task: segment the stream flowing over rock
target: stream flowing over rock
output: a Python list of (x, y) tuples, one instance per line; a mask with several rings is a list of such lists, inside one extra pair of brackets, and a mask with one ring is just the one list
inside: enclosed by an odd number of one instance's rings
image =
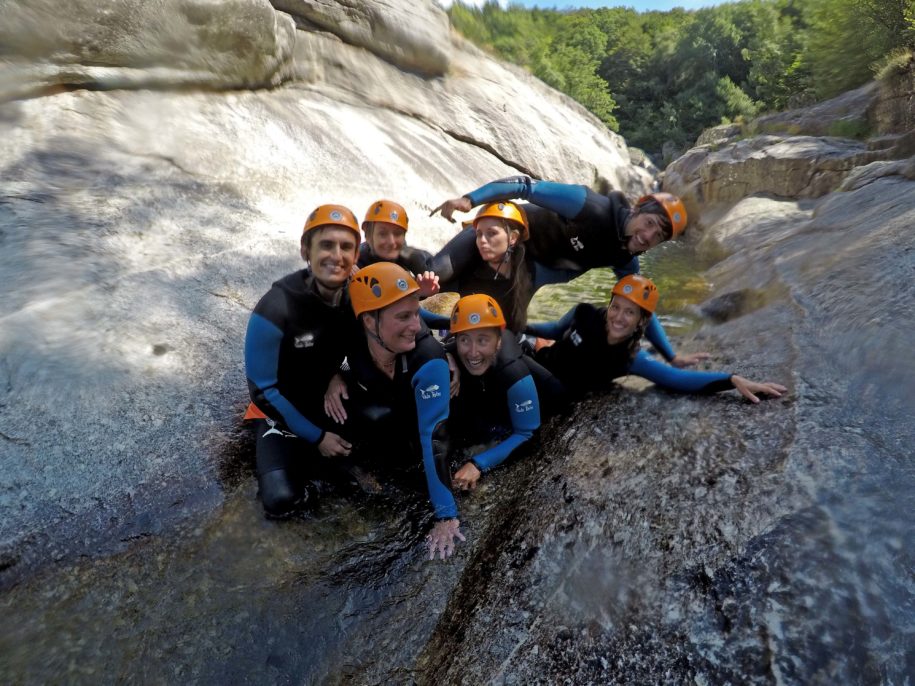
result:
[(325, 492), (305, 514), (280, 523), (262, 518), (251, 467), (251, 441), (238, 420), (247, 402), (241, 348), (249, 310), (273, 280), (301, 266), (296, 249), (304, 215), (321, 202), (342, 202), (359, 214), (377, 197), (396, 197), (411, 213), (410, 243), (434, 250), (455, 228), (429, 211), (440, 202), (500, 176), (519, 173), (644, 193), (654, 180), (644, 167), (631, 164), (626, 143), (574, 103), (519, 70), (494, 61), (452, 33), (445, 14), (431, 3), (165, 0), (152, 3), (5, 2), (0, 30), (0, 271), (6, 288), (0, 316), (0, 470), (1, 682), (8, 683), (147, 681), (154, 683), (777, 683), (903, 684), (915, 671), (914, 511), (915, 373), (909, 342), (915, 326), (915, 159), (872, 144), (833, 138), (763, 138), (693, 150), (667, 170), (664, 187), (685, 195), (695, 222), (686, 241), (659, 249), (650, 269), (681, 256), (707, 269), (708, 296), (693, 312), (703, 324), (676, 342), (678, 350), (713, 352), (712, 367), (789, 385), (788, 397), (752, 405), (730, 393), (707, 397), (676, 396), (632, 379), (546, 425), (528, 455), (511, 460), (459, 501), (467, 540), (450, 561), (424, 561), (427, 504), (422, 493), (394, 489), (377, 498)]

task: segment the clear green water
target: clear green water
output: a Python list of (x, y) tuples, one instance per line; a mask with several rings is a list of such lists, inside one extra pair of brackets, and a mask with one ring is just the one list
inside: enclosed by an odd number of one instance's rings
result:
[[(659, 289), (660, 297), (658, 314), (668, 333), (672, 335), (686, 334), (698, 327), (700, 318), (694, 306), (708, 297), (711, 287), (701, 274), (709, 265), (698, 260), (693, 249), (684, 244), (670, 243), (656, 249), (641, 258), (642, 273), (652, 279)], [(552, 285), (540, 289), (531, 303), (529, 317), (531, 321), (548, 321), (560, 318), (575, 305), (584, 302), (596, 305), (606, 305), (616, 278), (611, 269), (595, 269), (569, 283)]]

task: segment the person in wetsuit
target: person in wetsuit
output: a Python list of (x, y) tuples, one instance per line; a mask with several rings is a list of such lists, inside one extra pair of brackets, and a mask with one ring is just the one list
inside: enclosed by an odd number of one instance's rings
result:
[(403, 267), (416, 276), (428, 270), (432, 255), (426, 251), (405, 245), (409, 222), (408, 215), (402, 206), (390, 200), (378, 200), (371, 205), (367, 211), (362, 226), (366, 241), (360, 245), (357, 266), (361, 268), (380, 261), (393, 262)]
[(759, 392), (779, 398), (787, 390), (784, 386), (770, 382), (759, 383), (731, 373), (680, 369), (651, 358), (647, 352), (640, 350), (640, 341), (659, 300), (658, 290), (650, 280), (640, 275), (626, 275), (612, 288), (612, 299), (607, 307), (599, 308), (589, 304), (579, 304), (558, 321), (528, 325), (527, 333), (556, 342), (551, 345), (539, 346), (534, 358), (559, 380), (572, 398), (578, 398), (590, 391), (601, 391), (610, 388), (615, 378), (631, 374), (640, 376), (670, 390), (692, 393), (711, 393), (735, 389), (752, 402), (757, 403)]
[[(497, 301), (506, 319), (508, 328), (514, 331), (521, 331), (526, 323), (527, 309), (533, 294), (531, 275), (532, 268), (525, 249), (525, 242), (530, 235), (526, 216), (518, 206), (510, 202), (499, 202), (483, 206), (473, 220), (472, 233), (474, 240), (473, 249), (479, 258), (468, 269), (455, 273), (448, 279), (440, 279), (441, 292), (456, 292), (463, 296), (480, 293), (487, 294)], [(426, 323), (439, 328), (448, 328), (448, 318), (432, 319), (425, 315)]]
[(499, 465), (514, 451), (528, 441), (541, 424), (541, 410), (537, 388), (528, 364), (537, 365), (523, 354), (514, 334), (508, 329), (499, 304), (488, 294), (473, 294), (461, 298), (454, 306), (451, 317), (450, 331), (454, 338), (445, 347), (455, 355), (460, 376), (459, 392), (451, 401), (450, 427), (452, 435), (461, 440), (464, 446), (492, 444), (476, 454), (453, 475), (452, 484), (456, 489), (473, 490), (482, 473)]
[(360, 269), (353, 275), (349, 288), (354, 313), (359, 321), (358, 332), (345, 345), (349, 370), (343, 375), (346, 383), (345, 396), (352, 405), (361, 408), (376, 408), (373, 412), (357, 411), (361, 415), (374, 414), (377, 418), (374, 426), (365, 429), (372, 444), (389, 455), (398, 454), (418, 458), (424, 469), (426, 483), (436, 522), (427, 538), (430, 560), (438, 552), (443, 559), (453, 552), (456, 539), (463, 540), (456, 503), (450, 489), (447, 430), (446, 422), (449, 412), (449, 368), (444, 349), (419, 318), (419, 284), (403, 267), (389, 262), (379, 262)]
[[(534, 180), (526, 176), (517, 176), (491, 182), (461, 197), (448, 200), (433, 210), (452, 222), (454, 211), (468, 212), (477, 205), (514, 199), (529, 200), (523, 207), (528, 219), (530, 235), (526, 248), (532, 267), (532, 293), (544, 285), (567, 282), (593, 268), (611, 267), (618, 277), (639, 272), (639, 255), (666, 240), (676, 238), (685, 230), (688, 217), (682, 201), (670, 193), (655, 193), (644, 196), (632, 208), (622, 192), (614, 191), (606, 195), (594, 192), (586, 186)], [(474, 235), (465, 229), (452, 239), (432, 259), (431, 268), (444, 283), (456, 275), (474, 270), (480, 260), (474, 249)], [(673, 365), (679, 367), (691, 366), (708, 357), (706, 353), (677, 355), (657, 318), (653, 316), (646, 331), (647, 340)]]
[(341, 205), (321, 205), (308, 216), (300, 242), (300, 253), (308, 266), (277, 281), (255, 306), (248, 323), (244, 351), (246, 375), (251, 402), (246, 418), (255, 419), (257, 473), (262, 503), (268, 516), (281, 516), (290, 513), (305, 496), (304, 479), (314, 468), (331, 461), (337, 466), (350, 454), (351, 443), (331, 429), (323, 410), (325, 388), (344, 358), (344, 348), (354, 329), (354, 321), (345, 287), (355, 261), (360, 237), (357, 221), (352, 212)]

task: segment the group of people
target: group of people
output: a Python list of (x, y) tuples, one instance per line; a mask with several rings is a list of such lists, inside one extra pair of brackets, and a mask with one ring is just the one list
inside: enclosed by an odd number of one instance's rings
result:
[[(758, 383), (731, 373), (688, 370), (708, 354), (677, 355), (655, 314), (659, 296), (656, 286), (639, 272), (639, 254), (683, 232), (688, 220), (682, 201), (667, 193), (652, 193), (631, 206), (622, 193), (599, 194), (584, 186), (538, 181), (522, 176), (492, 182), (434, 209), (451, 222), (455, 212), (482, 206), (472, 221), (435, 255), (406, 246), (409, 221), (403, 206), (386, 199), (371, 204), (360, 227), (353, 212), (340, 205), (320, 205), (306, 219), (299, 249), (307, 267), (277, 281), (255, 307), (246, 332), (245, 365), (251, 400), (246, 417), (255, 422), (257, 472), (262, 502), (268, 516), (283, 516), (295, 510), (307, 495), (306, 480), (324, 474), (343, 476), (370, 491), (379, 486), (373, 471), (420, 465), (436, 521), (427, 538), (430, 557), (449, 557), (462, 534), (454, 491), (474, 489), (481, 476), (531, 440), (545, 416), (561, 411), (586, 393), (608, 388), (617, 377), (634, 373), (669, 389), (703, 394), (734, 389), (755, 403), (760, 393), (777, 397), (787, 389), (777, 383)], [(607, 307), (579, 304), (557, 322), (527, 323), (527, 307), (536, 290), (543, 285), (568, 281), (591, 268), (612, 267), (618, 278)], [(443, 290), (461, 295), (448, 317), (423, 310), (421, 300)], [(665, 359), (662, 363), (640, 348), (643, 335)]]

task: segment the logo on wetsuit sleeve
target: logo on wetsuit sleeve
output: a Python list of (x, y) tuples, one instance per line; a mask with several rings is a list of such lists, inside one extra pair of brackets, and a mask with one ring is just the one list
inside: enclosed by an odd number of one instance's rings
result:
[(584, 245), (578, 237), (579, 236), (574, 236), (570, 238), (570, 242), (574, 250), (577, 251), (584, 249)]
[(420, 389), (420, 392), (422, 399), (430, 399), (438, 397), (441, 397), (440, 386), (436, 384), (434, 384), (424, 389)]
[(533, 400), (528, 399), (522, 403), (515, 403), (515, 408), (516, 412), (521, 413), (527, 412), (533, 410)]
[(315, 337), (312, 332), (307, 332), (303, 334), (294, 338), (294, 348), (309, 348), (314, 346), (314, 341)]
[(573, 344), (576, 346), (580, 345), (582, 341), (582, 337), (580, 335), (577, 331), (573, 329), (570, 333), (570, 338)]

